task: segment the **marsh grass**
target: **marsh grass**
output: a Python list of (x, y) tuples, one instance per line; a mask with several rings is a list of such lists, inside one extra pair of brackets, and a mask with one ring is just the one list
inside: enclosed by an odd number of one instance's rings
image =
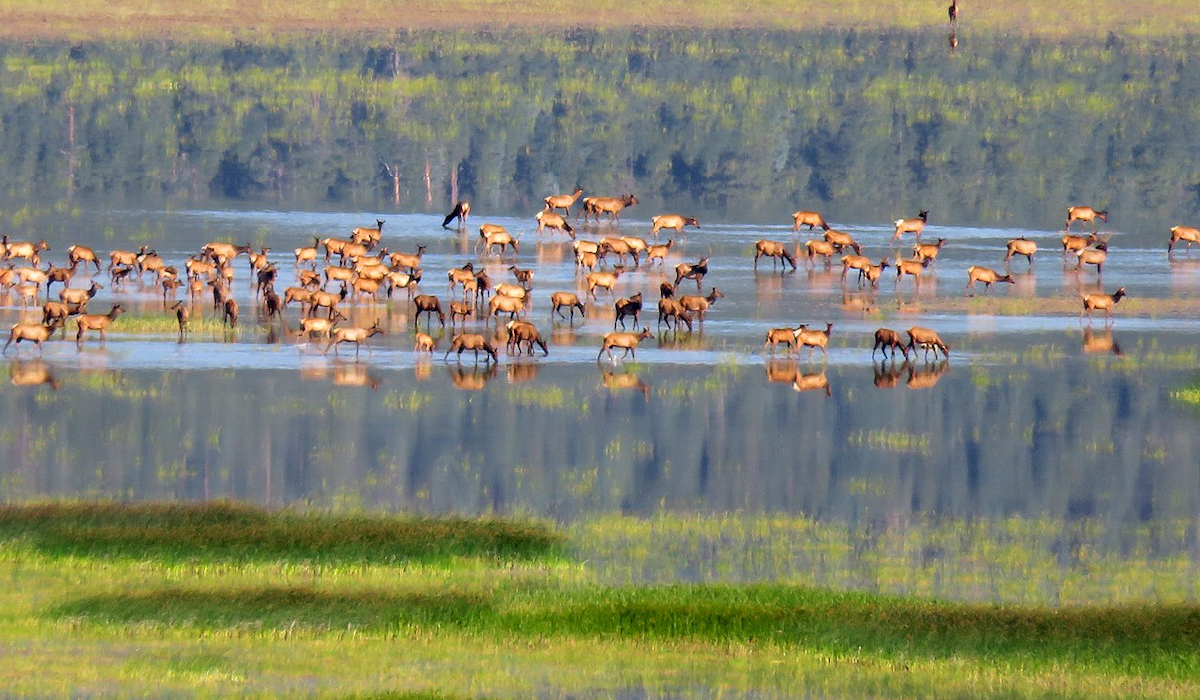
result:
[[(178, 331), (177, 319), (173, 313), (134, 313), (122, 315), (113, 325), (113, 332), (119, 334), (141, 334), (150, 335), (165, 334), (176, 335)], [(197, 315), (188, 320), (188, 329), (190, 334), (218, 335), (224, 332), (226, 327), (216, 315), (205, 317)]]

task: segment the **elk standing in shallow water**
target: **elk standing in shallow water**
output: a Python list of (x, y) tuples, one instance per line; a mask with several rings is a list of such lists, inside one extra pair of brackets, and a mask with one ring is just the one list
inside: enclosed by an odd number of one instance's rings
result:
[(541, 211), (536, 214), (535, 219), (539, 222), (535, 233), (540, 233), (545, 229), (559, 230), (567, 234), (572, 239), (576, 238), (573, 227), (567, 222), (563, 216), (551, 211)]
[(894, 235), (891, 241), (897, 241), (905, 233), (915, 233), (918, 241), (920, 240), (920, 235), (928, 221), (929, 210), (921, 210), (916, 218), (906, 218), (898, 219), (893, 222), (895, 229)]
[(616, 301), (614, 305), (615, 315), (613, 327), (615, 331), (619, 321), (623, 329), (625, 326), (625, 316), (632, 316), (635, 328), (639, 321), (639, 317), (643, 307), (643, 300), (642, 293), (638, 292), (629, 298), (623, 298)]
[(480, 334), (470, 333), (460, 333), (453, 338), (451, 346), (446, 352), (443, 359), (447, 359), (451, 352), (456, 352), (456, 356), (460, 362), (463, 351), (470, 350), (474, 351), (475, 361), (478, 362), (480, 350), (485, 351), (485, 362), (490, 357), (490, 361), (498, 363), (498, 357), (495, 347)]
[(828, 231), (830, 227), (819, 212), (802, 210), (793, 213), (792, 217), (794, 221), (793, 231), (798, 232), (800, 231), (801, 226), (808, 226), (810, 231), (814, 230), (818, 226), (824, 230)]
[(823, 331), (808, 330), (806, 325), (802, 324), (800, 327), (800, 331), (796, 336), (796, 340), (798, 344), (798, 348), (806, 347), (810, 347), (810, 356), (818, 347), (822, 352), (824, 357), (827, 359), (827, 351), (826, 347), (834, 324), (828, 321), (827, 328)]
[(664, 214), (652, 217), (652, 227), (650, 234), (657, 238), (658, 233), (665, 228), (674, 229), (677, 236), (682, 234), (684, 228), (689, 225), (700, 229), (700, 225), (695, 217), (690, 217), (677, 214)]
[(1072, 224), (1076, 219), (1090, 224), (1094, 232), (1095, 230), (1095, 218), (1107, 222), (1108, 212), (1105, 210), (1097, 210), (1089, 206), (1074, 206), (1068, 208), (1068, 212), (1065, 227), (1068, 232)]
[(1107, 258), (1107, 245), (1102, 242), (1097, 244), (1095, 248), (1086, 248), (1076, 253), (1078, 260), (1075, 270), (1081, 270), (1084, 264), (1090, 264), (1095, 266), (1098, 275), (1102, 273), (1102, 268)]
[(599, 222), (602, 214), (608, 214), (611, 221), (619, 223), (621, 211), (626, 207), (638, 204), (639, 200), (632, 194), (628, 194), (621, 197), (595, 197), (585, 198), (584, 203), (585, 222), (593, 213)]
[(43, 342), (52, 336), (57, 327), (58, 319), (52, 319), (46, 324), (36, 324), (22, 323), (14, 324), (10, 329), (10, 335), (1, 354), (6, 354), (9, 346), (15, 342), (19, 345), (23, 341), (33, 342), (41, 353)]
[(702, 287), (702, 281), (708, 270), (708, 257), (702, 257), (695, 263), (679, 263), (676, 267), (676, 277), (673, 284), (677, 287), (683, 279), (691, 279), (695, 281), (698, 289)]
[(527, 347), (527, 353), (532, 357), (534, 345), (538, 345), (543, 351), (544, 356), (548, 356), (548, 347), (533, 324), (527, 321), (513, 321), (509, 322), (506, 327), (508, 331), (507, 352), (512, 355), (515, 350), (517, 354), (521, 354), (521, 346), (524, 342)]
[(556, 212), (557, 209), (563, 209), (566, 216), (570, 216), (570, 208), (577, 200), (584, 190), (580, 187), (576, 187), (574, 193), (569, 195), (552, 195), (544, 198), (545, 210), (549, 212)]
[(949, 356), (948, 345), (944, 343), (936, 332), (927, 328), (913, 326), (907, 332), (909, 338), (908, 349), (913, 351), (918, 346), (922, 347), (925, 351), (925, 356), (928, 357), (929, 350), (933, 349), (935, 360), (939, 350), (943, 353), (947, 360)]
[(790, 354), (794, 351), (798, 351), (797, 340), (804, 327), (802, 325), (794, 329), (789, 327), (779, 328), (774, 328), (767, 331), (763, 348), (765, 352), (770, 345), (770, 354), (774, 354), (779, 344), (784, 344), (787, 349), (787, 353)]
[(356, 358), (360, 354), (361, 344), (367, 339), (384, 332), (377, 320), (370, 328), (348, 327), (334, 328), (332, 336), (324, 352), (326, 355), (332, 347), (337, 355), (337, 346), (342, 343), (354, 343), (356, 347)]
[(784, 270), (783, 263), (785, 262), (791, 265), (792, 270), (796, 270), (797, 266), (794, 258), (783, 243), (764, 239), (756, 242), (756, 252), (754, 260), (754, 269), (757, 270), (759, 258), (766, 255), (772, 259), (772, 269), (775, 269), (777, 258), (780, 262), (781, 271)]
[(586, 317), (584, 306), (574, 292), (555, 292), (551, 295), (552, 307), (552, 316), (556, 313), (566, 321), (568, 317), (562, 313), (562, 308), (570, 308), (570, 314), (569, 322), (573, 324), (573, 315), (577, 307), (582, 317)]
[(993, 283), (1003, 283), (1016, 284), (1011, 275), (1000, 275), (994, 270), (990, 268), (979, 266), (971, 266), (967, 269), (968, 277), (967, 289), (973, 289), (976, 282), (981, 282), (985, 284), (985, 290), (990, 291)]
[(1086, 312), (1089, 322), (1091, 321), (1091, 314), (1093, 310), (1104, 310), (1106, 317), (1106, 323), (1112, 322), (1112, 309), (1126, 294), (1125, 288), (1122, 287), (1112, 294), (1097, 293), (1089, 294), (1083, 296), (1083, 308), (1080, 313), (1080, 321)]
[(1004, 260), (1006, 267), (1009, 265), (1011, 258), (1015, 255), (1021, 255), (1026, 257), (1031, 269), (1033, 265), (1033, 256), (1037, 250), (1037, 244), (1033, 241), (1023, 238), (1009, 240), (1007, 244), (1007, 253)]
[(470, 203), (465, 200), (458, 201), (450, 213), (446, 215), (442, 224), (442, 228), (449, 228), (449, 224), (456, 219), (458, 219), (458, 229), (462, 230), (466, 228), (468, 219), (471, 209)]
[(698, 319), (701, 323), (705, 320), (707, 309), (720, 298), (726, 296), (713, 286), (708, 296), (700, 296), (684, 295), (679, 297), (679, 301), (692, 317)]
[(612, 360), (612, 349), (621, 347), (625, 352), (622, 357), (631, 356), (636, 359), (635, 349), (641, 340), (653, 337), (647, 326), (637, 333), (625, 332), (613, 332), (606, 335), (596, 361), (607, 351)]
[(106, 331), (113, 321), (125, 310), (122, 304), (118, 303), (113, 305), (108, 313), (103, 315), (83, 314), (77, 318), (77, 330), (76, 343), (82, 343), (86, 330), (98, 330), (102, 341), (106, 339)]
[[(445, 314), (441, 308), (439, 299), (435, 296), (431, 295), (417, 295), (413, 300), (413, 304), (417, 310), (414, 319), (414, 327), (418, 327), (421, 315), (426, 314), (432, 315), (436, 314), (442, 327), (445, 327)], [(431, 324), (431, 320), (427, 320), (427, 325)]]
[(1177, 241), (1186, 241), (1189, 252), (1192, 244), (1200, 242), (1200, 229), (1181, 225), (1170, 228), (1171, 237), (1168, 244), (1168, 253), (1170, 256)]
[(873, 361), (877, 350), (881, 349), (885, 360), (888, 359), (888, 351), (890, 347), (892, 360), (897, 349), (901, 351), (905, 359), (908, 360), (908, 346), (904, 344), (899, 333), (886, 327), (875, 330), (872, 357)]

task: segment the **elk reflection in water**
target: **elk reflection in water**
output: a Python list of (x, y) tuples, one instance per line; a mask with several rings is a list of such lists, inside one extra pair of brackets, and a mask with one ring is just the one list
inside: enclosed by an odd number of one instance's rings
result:
[(10, 367), (10, 383), (15, 386), (39, 386), (43, 384), (49, 385), (52, 389), (57, 390), (59, 385), (53, 374), (42, 360), (15, 360)]
[(1119, 357), (1124, 356), (1119, 345), (1113, 337), (1111, 327), (1099, 332), (1095, 331), (1089, 326), (1084, 326), (1083, 333), (1082, 349), (1085, 354), (1112, 354)]
[(795, 392), (821, 391), (827, 396), (832, 396), (831, 387), (823, 366), (816, 372), (804, 372), (796, 360), (776, 359), (772, 358), (765, 363), (766, 378), (769, 382), (790, 384)]
[(470, 391), (481, 391), (486, 388), (487, 383), (498, 375), (498, 363), (486, 363), (482, 365), (465, 366), (460, 364), (454, 365), (447, 364), (446, 367), (454, 387), (461, 390)]
[(642, 393), (644, 399), (649, 400), (650, 386), (643, 381), (636, 373), (626, 367), (619, 370), (611, 366), (601, 366), (601, 383), (604, 388), (612, 392), (634, 389)]
[(949, 371), (950, 367), (948, 360), (943, 359), (919, 364), (915, 361), (904, 360), (898, 364), (893, 361), (886, 359), (882, 362), (873, 364), (874, 378), (874, 385), (878, 388), (887, 389), (894, 388), (899, 385), (901, 378), (906, 378), (906, 386), (911, 389), (924, 389), (933, 387)]

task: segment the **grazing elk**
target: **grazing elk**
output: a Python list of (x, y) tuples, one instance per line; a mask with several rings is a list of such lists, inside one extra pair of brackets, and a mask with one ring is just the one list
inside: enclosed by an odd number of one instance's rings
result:
[(794, 221), (793, 231), (798, 232), (800, 231), (801, 226), (808, 226), (810, 231), (814, 230), (819, 227), (827, 231), (831, 229), (819, 212), (813, 211), (800, 210), (793, 213), (792, 217)]
[[(551, 297), (552, 307), (552, 316), (556, 314), (573, 324), (573, 320), (575, 309), (578, 309), (582, 317), (586, 318), (585, 307), (576, 294), (571, 292), (560, 291), (552, 293)], [(563, 308), (570, 308), (570, 319), (562, 313)]]
[(460, 333), (453, 338), (450, 348), (446, 352), (443, 359), (447, 359), (451, 352), (455, 352), (457, 358), (461, 363), (461, 354), (466, 350), (473, 350), (475, 358), (478, 363), (480, 350), (485, 351), (485, 362), (490, 358), (491, 362), (498, 363), (498, 356), (495, 348), (483, 335), (474, 333)]
[(823, 239), (834, 247), (840, 253), (846, 248), (851, 248), (855, 254), (861, 254), (861, 246), (849, 233), (831, 229), (825, 231), (823, 235)]
[(548, 356), (548, 347), (533, 324), (527, 321), (512, 320), (506, 326), (508, 332), (507, 347), (508, 354), (513, 354), (515, 348), (516, 354), (520, 354), (522, 342), (527, 345), (527, 354), (532, 356), (534, 344), (538, 346), (543, 350), (544, 356)]
[[(413, 303), (416, 309), (416, 313), (414, 317), (414, 327), (418, 327), (421, 315), (426, 314), (432, 315), (436, 314), (442, 327), (445, 327), (445, 314), (441, 308), (440, 301), (436, 296), (430, 295), (418, 295), (413, 298)], [(427, 320), (427, 324), (431, 324), (431, 320)]]
[(489, 254), (494, 246), (498, 248), (497, 253), (502, 255), (506, 247), (510, 247), (514, 254), (518, 253), (519, 242), (501, 225), (484, 223), (479, 229), (479, 239), (476, 243), (477, 248), (482, 242), (484, 254)]
[(692, 332), (692, 322), (688, 311), (678, 299), (663, 297), (658, 303), (658, 323), (657, 328), (660, 328), (665, 320), (668, 329), (672, 329), (672, 319), (674, 322), (674, 332), (678, 332), (680, 320), (687, 326), (689, 333)]
[(872, 360), (874, 360), (876, 351), (882, 350), (883, 358), (888, 360), (888, 350), (890, 349), (891, 358), (894, 359), (894, 355), (897, 349), (901, 351), (907, 361), (909, 348), (903, 341), (899, 333), (893, 330), (886, 328), (878, 328), (874, 334), (874, 344), (872, 352)]
[(451, 222), (458, 218), (458, 229), (462, 230), (466, 228), (468, 219), (471, 209), (470, 201), (462, 200), (457, 202), (451, 212), (447, 214), (442, 223), (442, 227), (448, 229)]
[(72, 245), (67, 248), (68, 261), (72, 269), (73, 269), (82, 262), (86, 268), (87, 263), (92, 263), (95, 267), (96, 274), (100, 272), (100, 264), (97, 255), (93, 249), (89, 247), (78, 245)]
[(791, 265), (792, 270), (796, 270), (797, 266), (794, 258), (787, 248), (786, 245), (780, 242), (763, 239), (756, 242), (756, 251), (754, 259), (754, 268), (756, 271), (760, 256), (766, 256), (772, 258), (772, 270), (774, 270), (779, 259), (781, 271), (786, 270), (783, 266), (784, 262)]
[(949, 356), (949, 349), (947, 344), (942, 341), (936, 331), (922, 327), (915, 326), (908, 329), (907, 333), (909, 338), (908, 349), (913, 352), (918, 345), (925, 350), (926, 359), (930, 350), (933, 349), (935, 360), (939, 349), (948, 360)]
[(538, 225), (535, 233), (540, 233), (545, 229), (559, 230), (567, 234), (571, 239), (575, 238), (574, 228), (569, 224), (563, 216), (553, 212), (544, 210), (535, 215)]
[(825, 260), (825, 267), (830, 268), (832, 264), (832, 257), (837, 252), (837, 248), (828, 241), (821, 239), (816, 239), (805, 242), (808, 261), (810, 267), (815, 267), (815, 258), (818, 256), (823, 256)]

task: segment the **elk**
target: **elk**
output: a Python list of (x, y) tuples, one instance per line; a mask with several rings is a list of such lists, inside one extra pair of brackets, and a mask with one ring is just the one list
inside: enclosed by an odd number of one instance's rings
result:
[(288, 304), (294, 301), (300, 303), (302, 312), (303, 313), (311, 303), (313, 291), (302, 287), (286, 287), (283, 299), (283, 307), (286, 308)]
[(844, 283), (850, 269), (854, 269), (858, 271), (858, 276), (859, 286), (861, 286), (866, 270), (872, 266), (870, 259), (865, 256), (855, 254), (843, 256), (841, 260), (843, 268), (841, 278)]
[(414, 305), (417, 310), (414, 319), (414, 327), (418, 327), (420, 318), (422, 314), (437, 315), (440, 323), (444, 328), (445, 324), (445, 315), (441, 308), (440, 301), (436, 296), (430, 295), (417, 295), (413, 300)]
[(804, 347), (810, 348), (810, 356), (818, 347), (827, 359), (827, 351), (826, 347), (834, 324), (828, 321), (825, 331), (813, 330), (809, 330), (804, 323), (799, 327), (799, 331), (796, 335), (797, 349)]
[(967, 268), (968, 280), (966, 287), (968, 289), (973, 289), (976, 282), (981, 282), (985, 284), (985, 290), (990, 291), (993, 283), (1004, 283), (1015, 284), (1011, 274), (1001, 276), (998, 272), (990, 268), (979, 266), (971, 266)]
[(82, 343), (85, 332), (89, 330), (98, 330), (102, 341), (106, 339), (106, 331), (113, 321), (125, 310), (122, 304), (118, 303), (113, 305), (108, 313), (103, 315), (83, 314), (77, 318), (77, 328), (76, 343)]
[(95, 271), (99, 274), (100, 268), (100, 264), (97, 256), (94, 250), (89, 247), (78, 245), (72, 245), (67, 248), (68, 260), (72, 268), (81, 263), (85, 265), (90, 262), (95, 265)]
[(311, 263), (315, 265), (317, 258), (320, 241), (319, 237), (314, 236), (313, 246), (296, 248), (294, 249), (295, 265), (297, 268), (303, 262)]
[(639, 254), (627, 241), (622, 238), (606, 237), (600, 241), (598, 257), (602, 259), (610, 252), (616, 254), (619, 258), (622, 265), (625, 264), (627, 254), (632, 257), (636, 266), (640, 266)]
[(426, 246), (422, 245), (418, 245), (415, 253), (394, 252), (390, 256), (391, 267), (394, 269), (402, 269), (407, 270), (410, 274), (414, 273), (420, 267), (423, 255), (426, 250)]
[(880, 280), (884, 269), (889, 266), (889, 262), (886, 257), (881, 260), (879, 264), (870, 266), (865, 270), (861, 271), (872, 288), (878, 289)]
[(222, 310), (222, 322), (231, 327), (236, 327), (239, 314), (239, 306), (236, 300), (232, 298), (227, 298), (224, 303)]
[(796, 270), (797, 266), (794, 257), (788, 250), (785, 244), (780, 242), (763, 239), (756, 242), (756, 251), (754, 261), (754, 269), (757, 270), (758, 261), (760, 257), (765, 256), (772, 258), (772, 270), (774, 271), (777, 259), (779, 260), (781, 271), (785, 269), (783, 266), (784, 262), (791, 265), (792, 270)]
[(702, 322), (705, 320), (707, 309), (720, 298), (726, 296), (714, 286), (708, 296), (693, 296), (685, 295), (680, 297), (679, 301), (686, 310), (695, 318)]
[(584, 199), (584, 207), (585, 221), (589, 220), (590, 216), (594, 214), (598, 222), (602, 214), (608, 214), (610, 219), (619, 223), (620, 213), (624, 208), (638, 204), (639, 200), (632, 194), (627, 194), (621, 197), (590, 197)]
[(458, 227), (460, 231), (466, 228), (467, 222), (471, 209), (470, 201), (460, 200), (455, 205), (451, 212), (446, 215), (442, 223), (442, 227), (448, 229), (451, 222), (458, 218)]
[(671, 320), (674, 320), (674, 329), (677, 334), (680, 321), (684, 322), (688, 328), (689, 334), (692, 330), (692, 322), (687, 310), (679, 300), (673, 298), (663, 297), (658, 303), (658, 327), (660, 329), (665, 319), (668, 329), (672, 328)]
[(615, 286), (624, 268), (620, 265), (616, 265), (611, 272), (602, 271), (592, 272), (587, 274), (586, 279), (588, 290), (588, 295), (594, 299), (596, 298), (595, 289), (600, 288), (607, 289), (611, 296), (615, 294)]
[(80, 311), (84, 310), (89, 300), (93, 298), (99, 290), (103, 288), (99, 283), (92, 282), (91, 286), (87, 289), (62, 288), (60, 291), (59, 297), (61, 302), (75, 306)]
[(827, 241), (822, 239), (811, 240), (806, 242), (806, 251), (810, 267), (815, 266), (815, 258), (822, 255), (825, 259), (825, 264), (826, 268), (831, 267), (832, 261), (832, 257), (837, 251), (834, 245)]
[(508, 269), (513, 275), (521, 287), (527, 290), (531, 290), (534, 273), (533, 269), (523, 269), (519, 268), (515, 265), (511, 265)]
[(50, 264), (46, 272), (46, 288), (47, 296), (49, 296), (50, 290), (53, 283), (58, 282), (63, 283), (64, 289), (74, 275), (75, 267), (60, 268)]
[(325, 248), (325, 260), (327, 264), (331, 261), (331, 257), (335, 254), (344, 259), (346, 246), (352, 245), (352, 241), (332, 237), (328, 237), (319, 241), (320, 245)]
[(388, 284), (387, 297), (391, 298), (395, 289), (407, 289), (410, 297), (421, 279), (421, 271), (419, 270), (412, 274), (397, 271), (389, 272), (386, 277)]
[(310, 313), (314, 312), (319, 308), (323, 307), (328, 309), (329, 318), (332, 318), (336, 305), (346, 298), (348, 291), (347, 287), (343, 285), (337, 294), (319, 290), (312, 293), (309, 305)]
[(269, 263), (268, 254), (271, 249), (268, 247), (261, 247), (259, 253), (250, 252), (248, 258), (249, 272), (254, 273), (268, 267)]
[(1174, 245), (1181, 240), (1186, 242), (1189, 251), (1192, 244), (1200, 242), (1200, 229), (1193, 227), (1179, 225), (1170, 228), (1171, 237), (1168, 244), (1168, 254), (1172, 253)]
[(505, 283), (501, 283), (495, 287), (495, 294), (523, 301), (528, 297), (529, 292), (523, 286)]
[(557, 209), (563, 209), (566, 216), (570, 216), (570, 208), (575, 203), (582, 193), (583, 189), (577, 186), (574, 192), (569, 195), (552, 195), (544, 198), (545, 210), (549, 212), (556, 212)]
[(146, 253), (149, 249), (148, 246), (142, 246), (138, 252), (119, 250), (110, 251), (110, 263), (108, 267), (111, 274), (116, 268), (132, 268), (136, 263), (138, 255)]
[(59, 323), (58, 319), (52, 319), (47, 323), (40, 324), (32, 323), (16, 323), (10, 329), (9, 338), (0, 354), (6, 354), (9, 347), (14, 342), (18, 344), (24, 341), (34, 342), (40, 353), (42, 349), (42, 343), (53, 335)]
[(450, 348), (446, 352), (443, 359), (447, 359), (451, 352), (456, 352), (457, 359), (461, 362), (461, 354), (466, 350), (473, 350), (476, 362), (478, 362), (480, 350), (485, 351), (485, 363), (489, 357), (492, 362), (498, 363), (498, 356), (495, 348), (483, 335), (474, 333), (460, 333), (453, 338)]
[(1065, 258), (1068, 253), (1076, 253), (1097, 242), (1099, 237), (1094, 232), (1086, 236), (1068, 234), (1064, 234), (1061, 239), (1063, 247), (1063, 257)]
[(79, 309), (72, 309), (70, 305), (62, 302), (56, 302), (48, 301), (43, 306), (43, 312), (42, 325), (48, 324), (53, 320), (57, 321), (63, 328), (63, 333), (65, 338), (66, 327), (66, 323), (70, 315), (79, 313)]
[(350, 240), (356, 243), (365, 244), (376, 244), (380, 242), (385, 221), (376, 219), (376, 227), (372, 228), (368, 227), (355, 227), (351, 232)]
[(915, 283), (919, 286), (922, 274), (929, 263), (928, 259), (924, 261), (908, 260), (897, 260), (896, 267), (897, 271), (896, 282), (897, 286), (902, 278), (906, 274), (914, 277)]
[(1106, 222), (1108, 214), (1107, 210), (1097, 210), (1089, 206), (1073, 206), (1068, 208), (1065, 228), (1068, 232), (1072, 224), (1075, 220), (1089, 223), (1094, 231), (1096, 230), (1095, 219), (1099, 219)]
[(479, 227), (479, 240), (476, 245), (483, 241), (484, 254), (490, 253), (493, 247), (498, 248), (497, 254), (503, 254), (505, 247), (510, 247), (515, 255), (518, 251), (518, 241), (510, 235), (503, 226), (496, 224), (485, 224)]
[(1098, 274), (1102, 274), (1102, 269), (1107, 257), (1107, 245), (1102, 242), (1097, 244), (1094, 248), (1086, 248), (1076, 253), (1078, 260), (1075, 270), (1080, 270), (1084, 264), (1094, 265)]
[(623, 329), (625, 326), (625, 316), (632, 316), (636, 328), (639, 322), (639, 317), (643, 307), (643, 300), (642, 293), (638, 292), (630, 297), (617, 300), (614, 305), (615, 311), (615, 315), (613, 327), (615, 331), (619, 321)]
[(622, 357), (631, 356), (636, 359), (636, 354), (635, 350), (641, 339), (653, 337), (647, 326), (637, 333), (627, 332), (610, 332), (604, 338), (597, 360), (607, 351), (611, 360), (613, 358), (612, 351), (615, 347), (625, 351)]
[(505, 313), (509, 314), (510, 320), (515, 320), (518, 315), (522, 315), (525, 312), (523, 300), (499, 294), (495, 294), (490, 300), (488, 304), (489, 312), (489, 317), (495, 317), (501, 313)]
[(676, 235), (681, 235), (685, 226), (692, 226), (700, 229), (700, 225), (695, 217), (684, 216), (679, 214), (665, 214), (652, 217), (652, 228), (650, 234), (657, 238), (658, 233), (665, 228), (675, 229)]
[(838, 230), (828, 229), (823, 235), (823, 239), (827, 242), (833, 245), (835, 249), (839, 252), (848, 247), (854, 250), (855, 254), (861, 254), (861, 247), (850, 234)]
[(915, 244), (913, 249), (914, 259), (921, 260), (929, 259), (931, 262), (936, 260), (942, 248), (946, 243), (945, 238), (938, 238), (936, 243), (919, 243)]
[(431, 335), (421, 332), (417, 332), (415, 335), (414, 352), (432, 353), (435, 348), (435, 341)]
[(673, 245), (673, 239), (669, 239), (665, 244), (648, 245), (646, 252), (647, 265), (651, 264), (655, 260), (660, 260), (665, 266), (665, 259), (670, 250)]
[(627, 244), (633, 255), (636, 261), (641, 254), (648, 251), (649, 245), (646, 240), (640, 237), (632, 236), (621, 236), (620, 240)]
[(15, 258), (24, 258), (34, 267), (40, 266), (40, 255), (41, 251), (50, 250), (49, 244), (43, 239), (35, 243), (20, 241), (7, 243), (4, 256), (4, 260), (9, 260)]
[(527, 354), (533, 356), (533, 348), (535, 344), (542, 348), (544, 356), (548, 356), (548, 347), (533, 324), (526, 321), (513, 320), (509, 322), (506, 327), (508, 331), (507, 350), (508, 354), (513, 354), (514, 349), (520, 355), (522, 342), (527, 345)]
[(455, 285), (464, 285), (464, 295), (466, 285), (471, 282), (475, 282), (476, 278), (473, 264), (469, 262), (460, 267), (449, 270), (447, 274), (448, 282), (448, 289), (453, 290)]
[(1083, 307), (1080, 313), (1080, 321), (1086, 313), (1090, 323), (1092, 310), (1104, 310), (1107, 323), (1112, 321), (1112, 312), (1113, 308), (1126, 294), (1125, 288), (1121, 287), (1112, 294), (1097, 293), (1087, 294), (1082, 296)]
[(676, 277), (673, 284), (677, 287), (682, 279), (691, 279), (695, 281), (698, 289), (701, 288), (703, 278), (708, 273), (708, 257), (703, 257), (696, 263), (679, 263), (676, 267)]
[(815, 230), (818, 226), (827, 231), (831, 229), (819, 212), (813, 211), (800, 210), (793, 213), (792, 217), (794, 221), (793, 231), (798, 232), (800, 231), (801, 226), (808, 226), (810, 231)]
[[(201, 252), (207, 255), (214, 260), (223, 258), (227, 261), (233, 261), (237, 255), (244, 253), (248, 254), (252, 253), (252, 248), (249, 244), (243, 245), (236, 245), (231, 243), (221, 242), (210, 242), (201, 247)], [(144, 247), (142, 255), (146, 254)]]
[(913, 351), (918, 346), (922, 347), (925, 351), (925, 356), (927, 359), (930, 348), (934, 351), (934, 358), (936, 359), (939, 349), (948, 360), (949, 356), (949, 349), (947, 344), (942, 341), (936, 331), (923, 327), (913, 326), (906, 331), (909, 338), (908, 349)]
[(343, 314), (337, 311), (332, 318), (307, 317), (300, 319), (298, 333), (301, 335), (308, 335), (310, 340), (314, 334), (325, 337), (326, 339), (330, 338), (335, 323), (346, 318)]
[(351, 281), (351, 287), (356, 295), (367, 297), (372, 301), (378, 301), (377, 294), (384, 284), (379, 280), (373, 279), (369, 277), (357, 276)]
[(1033, 265), (1033, 256), (1037, 250), (1037, 243), (1021, 237), (1007, 241), (1007, 253), (1004, 260), (1006, 266), (1008, 266), (1011, 259), (1014, 255), (1021, 255), (1026, 257), (1031, 269)]
[[(552, 316), (556, 314), (573, 324), (573, 318), (576, 307), (578, 309), (582, 317), (586, 318), (585, 308), (582, 302), (578, 298), (576, 294), (571, 292), (559, 291), (551, 294), (552, 310)], [(569, 318), (561, 312), (563, 308), (570, 308), (570, 314)]]
[(537, 212), (535, 218), (539, 224), (535, 233), (540, 233), (545, 229), (559, 230), (567, 234), (571, 239), (575, 239), (575, 235), (573, 227), (567, 222), (563, 216), (551, 211), (544, 211)]
[(921, 210), (916, 218), (904, 218), (898, 219), (893, 222), (895, 229), (894, 235), (891, 241), (897, 241), (905, 233), (914, 233), (918, 241), (920, 240), (920, 235), (928, 221), (929, 210)]
[(470, 302), (464, 301), (453, 301), (449, 303), (449, 309), (448, 314), (450, 319), (452, 331), (456, 324), (456, 319), (462, 318), (463, 329), (465, 330), (467, 318), (474, 314), (474, 308)]
[(352, 327), (341, 327), (333, 329), (332, 334), (324, 352), (326, 355), (332, 347), (337, 355), (337, 346), (343, 343), (354, 343), (356, 347), (356, 357), (358, 357), (361, 349), (361, 344), (366, 340), (376, 335), (384, 333), (377, 320), (370, 328)]
[(779, 328), (773, 328), (767, 331), (763, 348), (765, 352), (770, 345), (770, 351), (773, 356), (779, 344), (785, 344), (788, 354), (792, 353), (794, 349), (798, 350), (796, 344), (799, 336), (804, 327), (802, 325), (794, 329), (789, 327)]
[(177, 320), (180, 343), (184, 340), (185, 335), (187, 331), (190, 315), (189, 310), (183, 301), (177, 301), (171, 308), (175, 313)]
[(886, 328), (880, 328), (875, 331), (874, 338), (874, 344), (872, 352), (872, 360), (874, 360), (876, 351), (882, 350), (883, 358), (888, 360), (888, 350), (891, 349), (891, 358), (894, 359), (894, 355), (897, 349), (899, 349), (907, 361), (909, 348), (903, 341), (899, 333), (893, 330)]

